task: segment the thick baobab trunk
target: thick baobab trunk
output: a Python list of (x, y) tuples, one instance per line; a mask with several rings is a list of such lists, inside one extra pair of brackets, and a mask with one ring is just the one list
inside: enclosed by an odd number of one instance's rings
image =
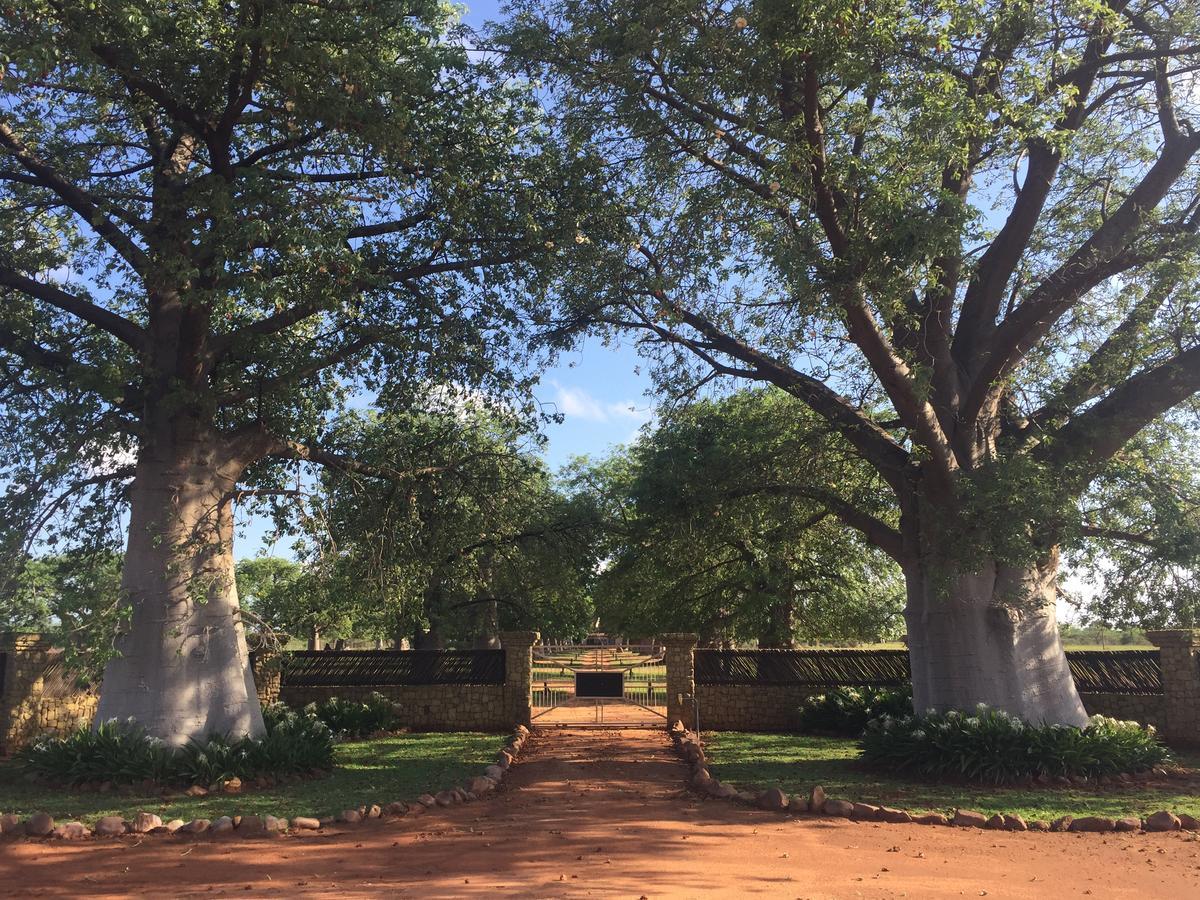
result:
[(264, 727), (250, 666), (235, 584), (231, 493), (244, 466), (203, 438), (180, 439), (173, 431), (171, 440), (149, 441), (140, 453), (131, 494), (131, 515), (122, 584), (124, 598), (131, 608), (128, 630), (117, 639), (119, 655), (106, 666), (96, 721), (131, 718), (172, 746), (216, 732), (232, 735), (262, 735)]
[(915, 565), (906, 569), (907, 595), (906, 617), (912, 674), (914, 708), (918, 711), (970, 710), (980, 703), (1003, 710), (1030, 722), (1084, 726), (1088, 718), (1076, 690), (1059, 637), (1056, 616), (1057, 552), (1052, 552), (1039, 564), (1019, 568), (984, 560), (971, 572), (926, 571)]

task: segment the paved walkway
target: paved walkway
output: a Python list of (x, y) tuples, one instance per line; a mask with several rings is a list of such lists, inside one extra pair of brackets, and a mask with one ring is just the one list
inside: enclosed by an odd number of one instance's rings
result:
[(370, 823), (341, 833), (309, 834), (257, 841), (128, 840), (0, 845), (0, 896), (119, 897), (152, 893), (161, 897), (235, 895), (241, 897), (613, 897), (657, 900), (664, 897), (899, 898), (1200, 897), (1200, 843), (1175, 835), (1014, 834), (961, 829), (857, 823), (808, 817), (788, 818), (721, 801), (701, 801), (681, 789), (684, 772), (661, 731), (555, 730), (535, 734), (502, 791), (491, 799), (414, 819)]

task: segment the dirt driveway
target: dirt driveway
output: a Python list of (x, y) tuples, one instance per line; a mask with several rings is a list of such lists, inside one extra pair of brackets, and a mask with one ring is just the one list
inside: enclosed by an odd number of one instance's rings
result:
[(29, 841), (0, 845), (0, 896), (100, 898), (150, 894), (163, 897), (236, 895), (240, 897), (619, 897), (623, 898), (706, 897), (864, 898), (1200, 897), (1200, 842), (1181, 835), (1018, 834), (947, 828), (857, 823), (804, 817), (790, 819), (718, 801), (700, 801), (681, 790), (683, 772), (662, 732), (579, 730), (536, 733), (502, 792), (492, 799), (417, 818), (369, 824), (339, 833), (301, 835), (255, 841), (159, 839), (48, 843)]

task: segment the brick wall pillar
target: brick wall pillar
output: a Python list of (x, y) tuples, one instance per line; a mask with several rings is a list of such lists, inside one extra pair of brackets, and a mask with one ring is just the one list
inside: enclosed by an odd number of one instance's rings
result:
[(0, 652), (3, 656), (3, 671), (0, 676), (3, 689), (0, 693), (0, 755), (11, 754), (25, 744), (37, 730), (37, 717), (40, 710), (44, 672), (49, 658), (50, 642), (40, 634), (0, 632)]
[(1147, 639), (1159, 649), (1163, 689), (1163, 735), (1168, 743), (1178, 746), (1200, 746), (1200, 629), (1172, 629), (1147, 632)]
[(668, 726), (680, 720), (689, 729), (695, 726), (695, 691), (694, 652), (698, 642), (698, 635), (691, 633), (662, 634), (661, 639), (665, 649), (665, 660), (667, 688), (667, 714)]
[(506, 631), (499, 634), (501, 645), (505, 652), (505, 679), (504, 696), (512, 724), (530, 726), (532, 716), (532, 647), (540, 638), (538, 631)]

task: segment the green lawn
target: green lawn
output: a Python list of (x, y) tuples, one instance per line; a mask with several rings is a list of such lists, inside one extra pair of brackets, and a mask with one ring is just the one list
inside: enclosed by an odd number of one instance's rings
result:
[[(1116, 788), (1052, 787), (1037, 789), (965, 785), (913, 780), (888, 776), (868, 770), (857, 762), (858, 751), (853, 740), (798, 735), (718, 732), (705, 735), (710, 770), (715, 777), (743, 789), (779, 785), (790, 793), (805, 793), (819, 783), (830, 797), (895, 806), (912, 811), (945, 811), (957, 807), (973, 809), (989, 814), (999, 812), (1021, 815), (1027, 819), (1051, 820), (1065, 814), (1110, 816), (1143, 815), (1162, 809), (1200, 815), (1200, 775), (1190, 781), (1167, 781)], [(1200, 755), (1176, 754), (1181, 765), (1200, 769)]]
[(50, 788), (25, 782), (13, 763), (0, 763), (0, 813), (16, 813), (23, 816), (44, 810), (60, 821), (78, 819), (90, 824), (105, 814), (129, 816), (141, 809), (159, 814), (165, 822), (174, 819), (213, 818), (229, 814), (271, 814), (285, 817), (330, 815), (361, 804), (411, 800), (425, 792), (460, 785), (492, 763), (505, 738), (501, 735), (477, 733), (418, 733), (338, 745), (335, 770), (325, 777), (263, 790), (249, 790), (238, 796), (218, 794), (202, 798), (107, 794)]

